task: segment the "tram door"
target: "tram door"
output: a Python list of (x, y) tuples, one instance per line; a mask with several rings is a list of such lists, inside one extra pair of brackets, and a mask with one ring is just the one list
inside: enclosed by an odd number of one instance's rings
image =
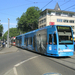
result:
[(56, 33), (54, 33), (53, 36), (53, 48), (52, 52), (54, 53), (51, 54), (57, 54), (57, 40)]
[(47, 53), (48, 53), (52, 54), (53, 46), (53, 33), (52, 32), (48, 32), (48, 39), (47, 37), (48, 41), (47, 49)]
[(36, 45), (36, 42), (35, 37), (37, 36), (34, 36), (33, 38), (33, 42), (34, 52), (36, 49), (35, 50)]
[(48, 48), (48, 52), (52, 54), (56, 54), (57, 48), (57, 43), (56, 34), (55, 33), (51, 34), (53, 33), (49, 33), (49, 41)]

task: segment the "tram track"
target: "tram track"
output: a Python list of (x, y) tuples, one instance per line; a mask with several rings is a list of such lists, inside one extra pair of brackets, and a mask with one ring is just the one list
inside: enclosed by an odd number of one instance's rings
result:
[(67, 62), (74, 64), (75, 64), (75, 63), (67, 60), (61, 60)]
[(70, 58), (73, 59), (75, 60), (75, 58)]
[(61, 58), (59, 59), (66, 62), (75, 64), (75, 57), (73, 56), (74, 57), (69, 57), (64, 59), (63, 57), (63, 59)]
[[(57, 63), (62, 65), (75, 71), (75, 61), (72, 59), (75, 59), (74, 56), (72, 57), (67, 57), (69, 58), (65, 57), (65, 59), (63, 58), (58, 58), (50, 57), (49, 59)], [(73, 60), (73, 61), (72, 62), (72, 60)]]

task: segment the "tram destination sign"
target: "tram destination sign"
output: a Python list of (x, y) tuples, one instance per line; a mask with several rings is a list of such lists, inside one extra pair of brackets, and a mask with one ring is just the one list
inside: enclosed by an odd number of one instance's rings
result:
[(71, 28), (66, 26), (57, 26), (57, 30), (60, 31), (71, 31)]

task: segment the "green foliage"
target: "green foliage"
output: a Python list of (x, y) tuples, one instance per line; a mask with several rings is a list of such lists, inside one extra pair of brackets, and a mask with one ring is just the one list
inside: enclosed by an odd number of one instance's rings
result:
[(3, 30), (3, 26), (4, 25), (0, 24), (0, 38), (2, 36)]
[[(18, 35), (20, 35), (20, 31), (16, 28), (10, 28), (9, 31), (9, 37), (14, 37)], [(3, 37), (5, 37), (3, 38), (7, 40), (7, 37), (8, 31), (6, 31)]]
[(38, 28), (38, 20), (40, 16), (40, 14), (38, 14), (42, 11), (37, 7), (31, 7), (27, 9), (26, 13), (23, 13), (21, 17), (20, 18), (18, 17), (17, 19), (18, 23), (17, 24), (19, 25), (16, 27), (24, 33), (25, 32), (27, 32)]
[(27, 23), (28, 27), (30, 24), (30, 26), (33, 30), (37, 28), (38, 28), (38, 20), (40, 16), (39, 13), (42, 11), (38, 9), (40, 8), (36, 7), (31, 7), (29, 8), (28, 8), (26, 13)]
[(18, 27), (17, 25), (18, 30), (21, 30), (23, 34), (25, 32), (26, 32), (28, 27), (27, 26), (26, 21), (26, 17), (24, 12), (20, 18), (18, 17), (17, 19), (18, 23)]

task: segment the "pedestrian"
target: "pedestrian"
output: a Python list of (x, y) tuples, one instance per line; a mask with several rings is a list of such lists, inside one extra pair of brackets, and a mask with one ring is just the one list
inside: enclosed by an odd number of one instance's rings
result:
[(5, 42), (3, 42), (2, 45), (2, 47), (5, 47)]

